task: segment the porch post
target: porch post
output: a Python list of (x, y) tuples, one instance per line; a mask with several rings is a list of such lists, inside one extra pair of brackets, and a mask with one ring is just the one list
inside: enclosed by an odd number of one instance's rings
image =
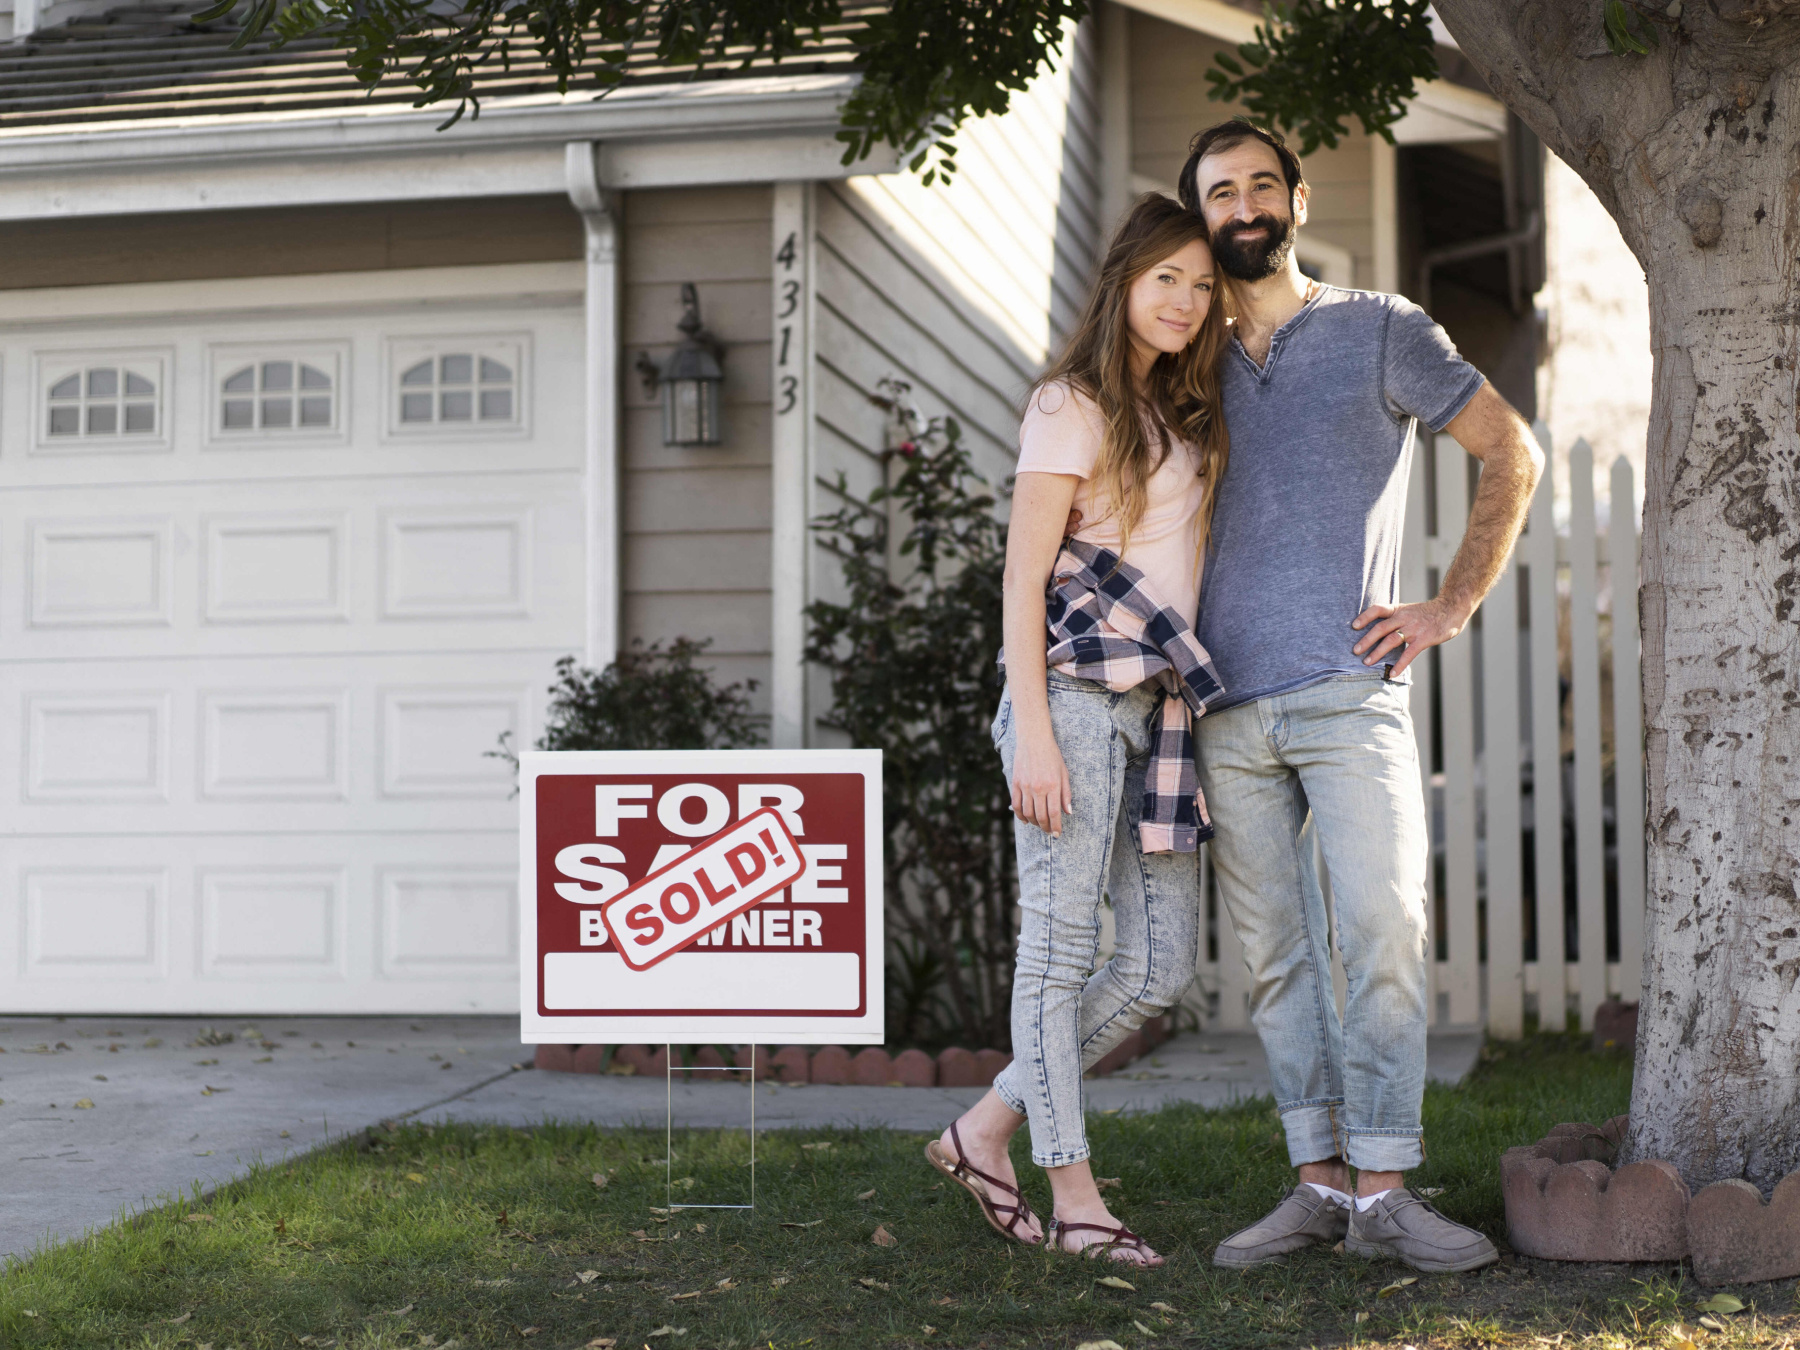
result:
[(814, 185), (808, 182), (784, 182), (775, 184), (772, 241), (772, 423), (771, 442), (772, 513), (771, 744), (779, 748), (798, 748), (807, 745), (805, 642), (804, 609), (809, 600), (809, 520), (813, 471), (813, 397)]
[(565, 146), (566, 187), (572, 203), (583, 219), (585, 234), (585, 489), (586, 585), (585, 664), (598, 670), (615, 660), (620, 642), (621, 608), (621, 541), (619, 439), (619, 245), (617, 195), (601, 189), (597, 164), (598, 142), (571, 142)]

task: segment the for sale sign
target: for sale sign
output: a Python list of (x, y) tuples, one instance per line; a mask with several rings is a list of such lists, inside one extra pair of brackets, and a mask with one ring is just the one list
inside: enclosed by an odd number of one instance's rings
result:
[(880, 1043), (883, 1036), (880, 756), (878, 751), (531, 752), (521, 756), (522, 1038), (528, 1042), (611, 1043)]

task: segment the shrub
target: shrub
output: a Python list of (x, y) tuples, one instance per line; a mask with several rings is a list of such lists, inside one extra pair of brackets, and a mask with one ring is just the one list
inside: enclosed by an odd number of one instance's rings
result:
[[(591, 750), (744, 748), (762, 744), (762, 717), (752, 712), (749, 697), (758, 685), (754, 679), (719, 687), (710, 671), (694, 664), (710, 643), (678, 636), (666, 651), (658, 642), (647, 647), (637, 640), (601, 672), (581, 667), (572, 655), (558, 660), (544, 734), (535, 745), (540, 751)], [(517, 760), (503, 735), (501, 757)]]
[[(996, 660), (1001, 644), (1005, 529), (997, 518), (995, 492), (976, 471), (954, 418), (921, 424), (902, 383), (885, 382), (876, 403), (899, 419), (909, 436), (883, 457), (887, 485), (859, 499), (838, 479), (839, 509), (813, 525), (841, 562), (848, 600), (810, 604), (807, 658), (830, 671), (832, 704), (823, 721), (847, 733), (854, 745), (884, 750), (885, 881), (894, 960), (888, 964), (891, 1041), (1009, 1046), (1017, 887), (1009, 799), (989, 727), (1004, 685)], [(900, 532), (898, 548), (890, 555), (891, 532)]]

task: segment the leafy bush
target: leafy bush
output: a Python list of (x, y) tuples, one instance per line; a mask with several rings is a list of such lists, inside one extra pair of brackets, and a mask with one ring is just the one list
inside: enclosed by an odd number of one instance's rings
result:
[[(591, 750), (744, 748), (761, 744), (763, 717), (752, 712), (749, 697), (758, 685), (755, 679), (718, 687), (710, 671), (694, 664), (710, 643), (678, 636), (666, 651), (659, 642), (646, 647), (638, 639), (601, 672), (581, 667), (572, 655), (558, 660), (544, 734), (535, 745), (540, 751)], [(500, 755), (517, 762), (504, 735)]]
[(854, 745), (884, 750), (885, 880), (894, 958), (889, 964), (890, 1042), (1008, 1046), (1017, 887), (1009, 799), (989, 729), (1004, 683), (996, 662), (1002, 631), (1001, 585), (1005, 540), (992, 487), (977, 473), (954, 418), (921, 424), (904, 384), (886, 381), (876, 403), (899, 419), (909, 437), (882, 457), (888, 484), (859, 499), (838, 479), (839, 509), (813, 525), (841, 561), (848, 602), (810, 604), (807, 658), (830, 671), (832, 704), (822, 721), (847, 733)]

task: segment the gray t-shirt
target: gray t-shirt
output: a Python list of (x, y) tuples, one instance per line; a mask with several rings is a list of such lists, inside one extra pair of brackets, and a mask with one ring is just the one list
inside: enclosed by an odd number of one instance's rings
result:
[(1230, 460), (1219, 491), (1200, 602), (1197, 636), (1213, 657), (1226, 691), (1219, 708), (1298, 688), (1339, 673), (1372, 673), (1351, 650), (1358, 637), (1350, 621), (1371, 604), (1397, 604), (1399, 555), (1408, 480), (1418, 421), (1439, 432), (1479, 390), (1484, 377), (1459, 356), (1447, 334), (1421, 308), (1398, 296), (1327, 286), (1274, 334), (1266, 365), (1259, 370), (1234, 338), (1221, 359), (1222, 401), (1230, 439)]

